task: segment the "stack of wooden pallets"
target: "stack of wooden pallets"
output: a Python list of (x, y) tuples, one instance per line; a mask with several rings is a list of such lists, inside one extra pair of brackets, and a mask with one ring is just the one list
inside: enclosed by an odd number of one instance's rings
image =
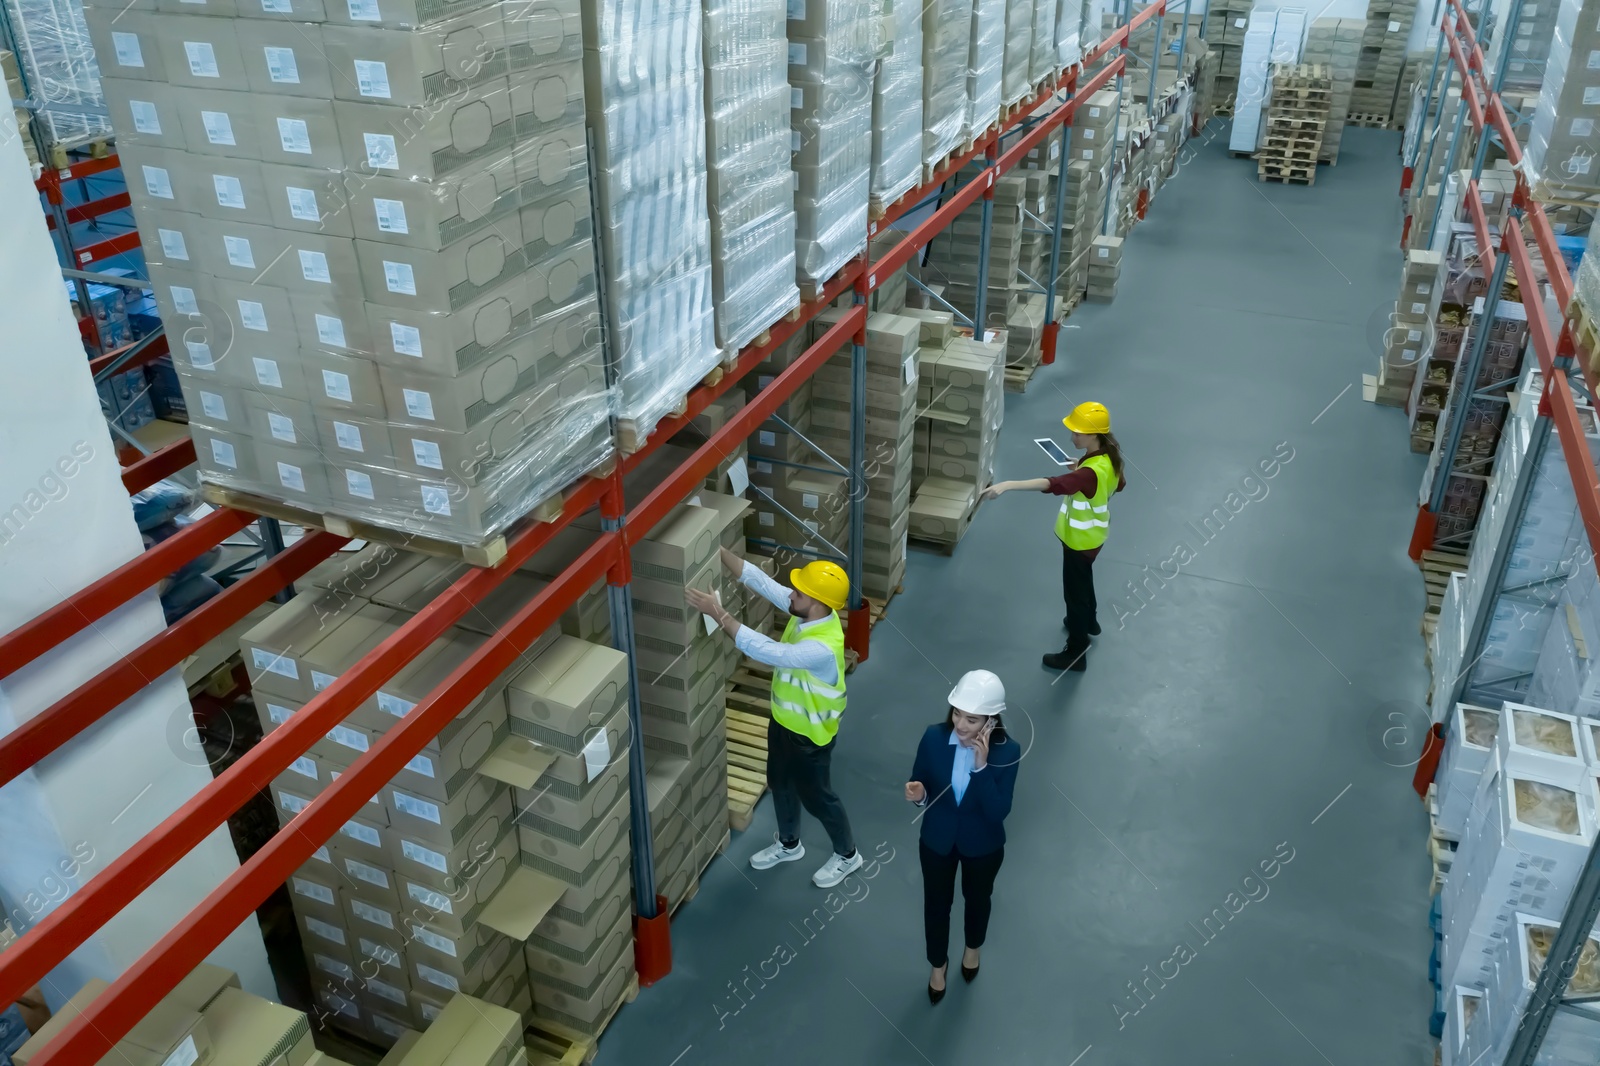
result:
[(1266, 116), (1265, 135), (1257, 151), (1258, 180), (1313, 184), (1324, 135), (1330, 115), (1332, 82), (1330, 69), (1324, 64), (1274, 64), (1271, 97)]

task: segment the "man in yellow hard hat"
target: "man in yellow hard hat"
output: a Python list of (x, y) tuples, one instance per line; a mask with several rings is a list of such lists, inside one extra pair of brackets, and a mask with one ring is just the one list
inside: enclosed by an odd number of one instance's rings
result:
[(720, 560), (743, 584), (791, 615), (779, 642), (740, 624), (712, 594), (691, 588), (686, 591), (688, 602), (734, 637), (739, 651), (773, 668), (766, 780), (772, 791), (778, 826), (777, 842), (751, 856), (750, 865), (761, 870), (803, 858), (805, 852), (799, 838), (801, 806), (822, 822), (830, 837), (834, 854), (811, 878), (817, 887), (832, 888), (862, 866), (843, 805), (831, 787), (831, 762), (839, 721), (846, 706), (844, 632), (837, 611), (848, 603), (849, 579), (838, 564), (820, 559), (790, 572), (791, 590), (723, 547)]

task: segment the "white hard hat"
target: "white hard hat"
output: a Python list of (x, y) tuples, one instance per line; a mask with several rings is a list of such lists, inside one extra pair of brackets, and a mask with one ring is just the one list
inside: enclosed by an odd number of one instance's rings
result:
[(1003, 684), (997, 675), (987, 670), (972, 670), (964, 674), (950, 693), (948, 699), (949, 704), (957, 709), (970, 714), (988, 716), (1000, 715), (1005, 709), (1005, 692)]

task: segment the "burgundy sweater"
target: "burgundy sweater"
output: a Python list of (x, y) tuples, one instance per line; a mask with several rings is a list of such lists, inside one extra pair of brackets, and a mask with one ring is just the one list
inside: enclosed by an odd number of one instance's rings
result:
[[(1066, 496), (1076, 494), (1092, 499), (1098, 490), (1098, 477), (1093, 469), (1083, 465), (1083, 461), (1102, 452), (1088, 452), (1079, 461), (1075, 469), (1070, 472), (1049, 478), (1047, 487), (1041, 491), (1056, 496)], [(1092, 562), (1101, 549), (1095, 548), (1078, 552)], [(1122, 491), (1126, 484), (1125, 477), (1119, 474), (1118, 483), (1112, 494)]]

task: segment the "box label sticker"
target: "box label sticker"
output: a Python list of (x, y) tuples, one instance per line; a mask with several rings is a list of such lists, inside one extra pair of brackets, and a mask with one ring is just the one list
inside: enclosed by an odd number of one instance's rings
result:
[(331, 275), (329, 265), (325, 253), (311, 250), (299, 249), (298, 255), (304, 280), (315, 283), (331, 284)]
[(389, 888), (389, 880), (387, 874), (382, 870), (354, 859), (346, 858), (345, 865), (350, 874), (359, 880), (384, 888)]
[(766, 527), (775, 527), (775, 517), (772, 513), (763, 511), (759, 513), (759, 525)]
[(389, 929), (394, 929), (393, 918), (389, 912), (356, 899), (349, 899), (352, 912), (361, 919), (375, 925)]
[(375, 1011), (369, 1011), (368, 1015), (372, 1018), (372, 1027), (390, 1039), (398, 1042), (401, 1037), (411, 1031), (392, 1018), (387, 1018)]
[(270, 435), (275, 439), (290, 443), (298, 443), (293, 420), (277, 412), (268, 412), (267, 415)]
[(430, 420), (436, 419), (431, 395), (428, 391), (408, 389), (403, 389), (403, 398), (407, 414), (412, 417)]
[(1584, 88), (1582, 101), (1585, 106), (1592, 105), (1600, 103), (1600, 86), (1590, 86)]
[(807, 62), (807, 44), (796, 42), (790, 42), (788, 46), (788, 65), (795, 66), (804, 66)]
[(391, 341), (395, 353), (421, 358), (423, 354), (420, 330), (414, 327), (391, 321), (390, 325)]
[(174, 199), (169, 173), (163, 168), (144, 165), (142, 167), (147, 193), (154, 198)]
[(153, 103), (137, 100), (129, 100), (129, 106), (135, 130), (140, 133), (158, 136), (162, 133), (158, 113)]
[(237, 469), (237, 462), (234, 447), (229, 443), (213, 438), (211, 442), (211, 449), (213, 458), (217, 465), (230, 469)]
[(111, 35), (117, 64), (124, 67), (143, 68), (142, 50), (137, 34), (113, 31)]
[(803, 91), (797, 87), (791, 87), (791, 110), (797, 110), (802, 108), (804, 96)]
[(319, 341), (326, 345), (341, 347), (347, 347), (346, 335), (341, 318), (318, 313), (313, 315)]
[(442, 456), (438, 443), (415, 438), (412, 439), (414, 461), (421, 467), (443, 471)]
[(321, 218), (314, 190), (296, 187), (287, 187), (286, 190), (291, 216), (296, 219), (312, 222), (320, 222)]
[(410, 860), (429, 867), (443, 873), (449, 873), (446, 857), (442, 854), (407, 840), (401, 840), (401, 848), (403, 856)]
[(325, 886), (298, 878), (292, 878), (294, 892), (330, 906), (335, 903), (335, 897), (333, 891)]
[(312, 955), (317, 966), (326, 972), (352, 982), (356, 978), (353, 969), (347, 964), (315, 952)]
[(1592, 70), (1600, 70), (1600, 49), (1590, 51), (1586, 61), (1586, 68)]
[(179, 231), (163, 229), (159, 229), (158, 234), (163, 253), (169, 258), (186, 261), (188, 260), (186, 244), (183, 234)]
[(241, 183), (238, 178), (228, 175), (213, 174), (213, 187), (218, 205), (226, 208), (243, 210), (246, 206)]
[(787, 14), (787, 19), (793, 21), (803, 21), (806, 17), (806, 0), (787, 0), (786, 8)]
[[(356, 425), (335, 420), (333, 424), (337, 446), (342, 449), (362, 453), (364, 449), (360, 428)], [(381, 707), (382, 693), (379, 697)]]
[(802, 492), (802, 507), (809, 510), (813, 510), (820, 506), (820, 498), (818, 494), (806, 492)]
[(200, 1059), (193, 1035), (188, 1035), (176, 1049), (163, 1061), (162, 1066), (193, 1066)]
[(296, 815), (302, 812), (309, 803), (309, 801), (291, 793), (279, 791), (279, 804), (286, 810)]
[[(215, 364), (208, 344), (201, 342), (185, 341), (185, 346), (191, 363), (198, 369), (209, 371), (215, 371)], [(198, 312), (191, 311), (186, 313), (194, 314)], [(181, 304), (178, 310), (183, 310)]]
[[(369, 977), (366, 981), (365, 990), (397, 1004), (404, 1005), (408, 1002), (404, 991), (386, 983)], [(369, 945), (378, 950), (367, 955), (385, 965), (395, 967), (399, 966), (399, 956), (393, 949), (378, 945)], [(363, 946), (369, 943), (363, 941)], [(403, 1032), (394, 1035), (400, 1036)]]
[(220, 76), (218, 66), (211, 43), (186, 41), (183, 45), (192, 77), (216, 78)]
[(731, 491), (733, 495), (742, 497), (749, 488), (749, 475), (747, 463), (744, 456), (739, 456), (731, 464), (728, 471), (728, 477)]
[(380, 691), (377, 695), (377, 702), (380, 710), (397, 718), (403, 717), (415, 708), (416, 704), (390, 694)]
[(225, 235), (223, 239), (228, 261), (233, 266), (246, 269), (254, 269), (256, 265), (249, 239)]
[(219, 145), (236, 146), (236, 142), (231, 124), (231, 120), (228, 114), (224, 112), (206, 111), (202, 110), (201, 114), (203, 126), (208, 140), (211, 144)]
[(1086, 128), (1081, 131), (1081, 134), (1084, 140), (1094, 140), (1096, 131), (1091, 128)]
[(375, 494), (371, 477), (363, 472), (345, 469), (345, 477), (350, 495), (367, 500), (375, 500)]
[(403, 201), (388, 199), (374, 198), (374, 206), (378, 228), (383, 232), (405, 234), (409, 233), (405, 208)]
[(276, 361), (259, 357), (252, 357), (253, 367), (258, 383), (264, 386), (274, 388), (283, 388), (283, 384)]
[(1413, 303), (1411, 306), (1411, 314), (1425, 314), (1427, 310), (1427, 305), (1424, 303)]
[(1570, 135), (1576, 137), (1587, 137), (1593, 135), (1595, 128), (1595, 124), (1592, 119), (1584, 118), (1577, 118), (1572, 121), (1570, 129)]
[(381, 839), (378, 829), (356, 822), (348, 822), (341, 828), (340, 832), (358, 841), (373, 847), (381, 847)]
[(347, 942), (344, 930), (331, 924), (312, 917), (304, 917), (307, 930), (321, 938), (345, 947)]
[(325, 393), (328, 398), (348, 403), (354, 403), (349, 375), (323, 368), (322, 373)]
[(366, 151), (368, 165), (375, 169), (399, 170), (398, 154), (395, 136), (383, 134), (363, 133), (363, 139)]
[(298, 492), (305, 492), (306, 488), (302, 470), (296, 466), (280, 462), (276, 463), (280, 484), (285, 488)]
[(1419, 294), (1425, 296), (1431, 294), (1431, 283), (1424, 282), (1418, 285), (1417, 290)]
[(318, 766), (314, 760), (306, 756), (301, 756), (294, 760), (289, 769), (313, 781), (319, 780)]
[(348, 0), (348, 14), (351, 21), (379, 21), (381, 17), (377, 0)]
[(436, 805), (416, 798), (395, 789), (393, 795), (397, 809), (406, 814), (437, 824), (442, 825), (442, 816), (440, 808)]
[(405, 765), (408, 770), (431, 779), (435, 777), (433, 761), (426, 756), (418, 754)]
[(1235, 28), (1245, 28), (1247, 24), (1247, 18), (1236, 18), (1234, 21)]
[(224, 421), (229, 420), (224, 399), (219, 395), (204, 391), (200, 392), (202, 410), (205, 416)]
[(269, 331), (263, 305), (255, 302), (240, 299), (237, 303), (241, 319), (241, 324), (248, 330), (263, 332)]
[(275, 83), (286, 84), (300, 84), (297, 62), (293, 49), (282, 47), (265, 46), (263, 50), (270, 80)]
[(903, 365), (904, 382), (908, 385), (914, 384), (917, 379), (917, 356), (914, 354), (905, 359)]
[[(454, 914), (453, 908), (449, 897), (439, 892), (407, 881), (407, 892), (412, 899), (430, 908), (437, 913)], [(423, 930), (418, 929), (414, 932), (421, 934)], [(448, 953), (454, 954), (453, 946)]]
[(263, 12), (271, 13), (292, 14), (292, 4), (291, 0), (261, 0), (261, 7)]
[(586, 781), (592, 781), (603, 772), (610, 763), (612, 753), (607, 733), (602, 729), (584, 745), (583, 754), (585, 763)]
[(448, 491), (444, 486), (424, 485), (421, 489), (421, 498), (424, 509), (429, 513), (444, 516), (452, 515)]
[(759, 441), (762, 446), (776, 446), (776, 435), (774, 431), (767, 431), (763, 430), (759, 432)]
[(307, 122), (303, 120), (279, 117), (276, 120), (282, 150), (287, 153), (308, 155), (312, 153)]
[(391, 99), (391, 91), (386, 66), (383, 62), (357, 59), (354, 63), (358, 91), (362, 96), (380, 99)]
[(389, 292), (408, 295), (417, 295), (413, 266), (407, 263), (384, 260), (383, 267), (386, 287)]
[(1421, 340), (1422, 332), (1421, 330), (1409, 330), (1407, 340), (1411, 342), (1418, 342)]
[[(363, 956), (373, 959), (383, 965), (398, 967), (403, 964), (399, 952), (391, 947), (370, 941), (363, 937), (358, 937), (358, 946)], [(393, 991), (400, 992), (390, 986), (384, 985)], [(404, 993), (400, 991), (401, 1000), (404, 1001)]]
[[(337, 725), (327, 734), (328, 738), (341, 745), (362, 752), (366, 752), (370, 746), (366, 734), (342, 725)], [(336, 677), (329, 677), (329, 681), (336, 680)]]

